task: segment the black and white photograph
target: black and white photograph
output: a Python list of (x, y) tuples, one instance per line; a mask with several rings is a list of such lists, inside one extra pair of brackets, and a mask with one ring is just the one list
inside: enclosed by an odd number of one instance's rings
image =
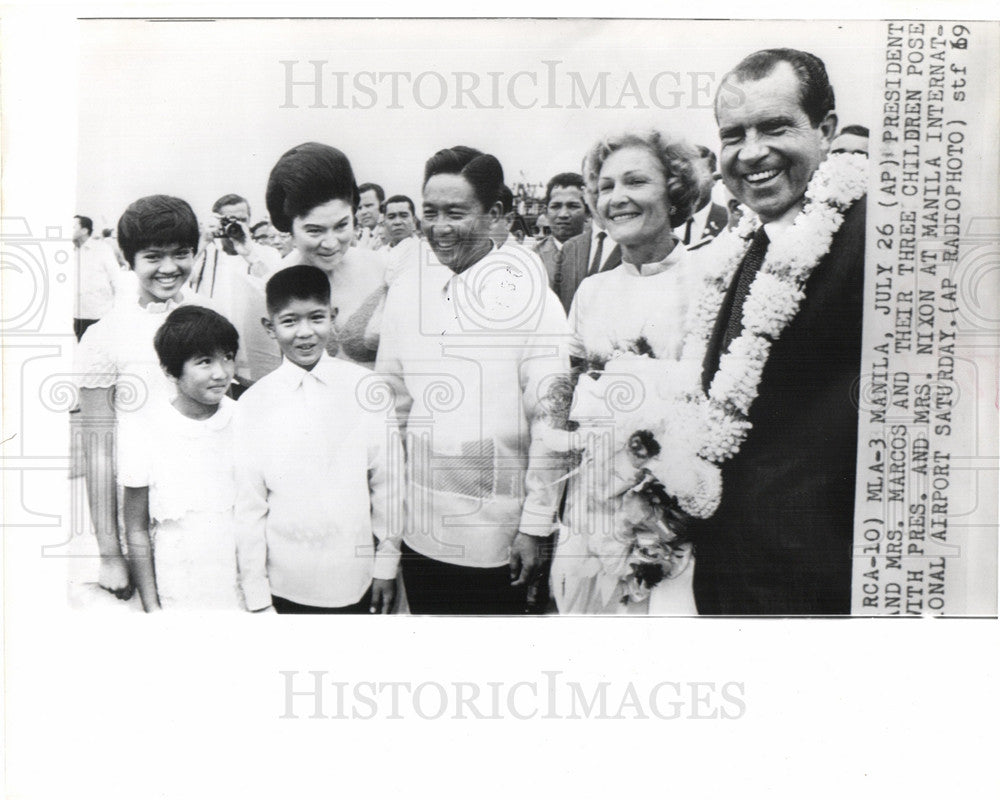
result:
[[(906, 14), (886, 3), (886, 19), (348, 18), (107, 14), (5, 17), (3, 272), (5, 689), (10, 796), (324, 796), (338, 788), (487, 794), (681, 790), (705, 798), (750, 785), (775, 796), (980, 791), (995, 744), (1000, 360), (1000, 22)], [(817, 771), (852, 752), (836, 781), (816, 781)], [(987, 731), (960, 734), (980, 708)]]

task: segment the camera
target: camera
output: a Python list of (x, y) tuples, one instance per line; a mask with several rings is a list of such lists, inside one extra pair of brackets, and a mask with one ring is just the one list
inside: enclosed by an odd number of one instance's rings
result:
[(233, 217), (221, 217), (213, 233), (216, 238), (226, 238), (241, 243), (245, 242), (246, 236), (240, 220)]

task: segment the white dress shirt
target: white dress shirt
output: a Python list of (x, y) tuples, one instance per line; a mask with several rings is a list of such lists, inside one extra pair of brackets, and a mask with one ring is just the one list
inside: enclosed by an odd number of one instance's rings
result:
[(781, 238), (787, 230), (791, 228), (796, 218), (803, 208), (802, 202), (792, 206), (780, 217), (767, 223), (762, 226), (767, 234), (769, 242), (772, 243)]
[(77, 293), (74, 317), (78, 319), (100, 319), (111, 310), (121, 269), (116, 257), (110, 246), (102, 241), (89, 238), (74, 250), (77, 261)]
[[(708, 202), (703, 208), (694, 212), (689, 220), (683, 223), (672, 230), (679, 240), (682, 246), (688, 247), (702, 243), (702, 236), (707, 224), (709, 214), (712, 208), (712, 203)], [(689, 222), (690, 224), (690, 234), (686, 243), (685, 241), (685, 235), (688, 229)]]
[(400, 440), (391, 405), (378, 402), (390, 396), (370, 369), (324, 355), (310, 372), (285, 359), (279, 368), (256, 383), (239, 399), (235, 441), (237, 472), (236, 531), (240, 579), (248, 609), (255, 610), (271, 605), (271, 594), (302, 604), (330, 608), (351, 605), (359, 601), (374, 578), (393, 579), (397, 571), (403, 514), (403, 460)]
[(596, 253), (598, 245), (599, 234), (604, 233), (604, 238), (601, 261), (596, 272), (587, 274), (595, 274), (601, 270), (608, 261), (610, 256), (615, 249), (616, 243), (610, 236), (605, 229), (600, 228), (595, 224), (591, 224), (591, 229), (590, 248), (588, 251), (588, 271)]
[(551, 534), (562, 490), (564, 458), (548, 451), (536, 433), (544, 412), (547, 381), (568, 372), (568, 326), (558, 298), (548, 289), (544, 268), (537, 256), (523, 248), (504, 248), (489, 253), (460, 276), (424, 257), (418, 269), (404, 272), (388, 292), (376, 370), (390, 377), (398, 393), (397, 406), (406, 422), (409, 490), (406, 543), (416, 551), (439, 561), (470, 567), (491, 568), (508, 563), (510, 543), (517, 532), (540, 536)]

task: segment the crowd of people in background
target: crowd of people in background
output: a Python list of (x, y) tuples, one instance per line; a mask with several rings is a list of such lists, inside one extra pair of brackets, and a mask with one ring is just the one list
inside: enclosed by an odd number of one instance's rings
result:
[[(182, 199), (158, 194), (136, 200), (98, 237), (90, 217), (75, 217), (79, 409), (89, 506), (101, 556), (98, 583), (123, 600), (138, 592), (143, 608), (225, 608), (284, 613), (518, 614), (523, 613), (846, 613), (843, 580), (849, 557), (853, 479), (850, 399), (827, 379), (857, 376), (860, 343), (841, 329), (860, 314), (864, 199), (837, 206), (845, 226), (795, 288), (795, 310), (768, 337), (749, 403), (730, 402), (710, 424), (742, 430), (726, 458), (707, 456), (704, 442), (694, 444), (694, 487), (658, 471), (668, 454), (658, 455), (676, 405), (651, 406), (660, 417), (631, 431), (629, 411), (605, 420), (619, 440), (602, 457), (592, 445), (558, 446), (557, 436), (597, 430), (583, 411), (608, 375), (665, 375), (685, 361), (706, 283), (715, 280), (721, 298), (703, 324), (715, 361), (696, 348), (699, 400), (711, 406), (743, 342), (745, 298), (764, 306), (769, 255), (754, 253), (806, 218), (808, 183), (831, 154), (866, 155), (868, 129), (837, 126), (832, 91), (821, 60), (798, 50), (769, 50), (745, 58), (721, 83), (743, 91), (739, 108), (717, 98), (721, 148), (692, 144), (662, 129), (606, 135), (545, 183), (538, 215), (523, 214), (524, 185), (508, 186), (498, 159), (466, 145), (430, 153), (417, 200), (356, 179), (348, 155), (328, 143), (306, 142), (284, 152), (269, 173), (263, 214), (238, 194), (221, 194), (204, 220)], [(803, 433), (802, 410), (819, 430), (802, 446), (836, 437), (834, 466), (814, 452), (752, 460), (770, 442)], [(689, 497), (709, 495), (721, 480), (721, 503), (695, 511)], [(832, 289), (825, 258), (851, 251)], [(798, 379), (774, 373), (784, 358), (795, 364)], [(812, 481), (796, 497), (789, 469)], [(726, 271), (726, 241), (744, 246)]]

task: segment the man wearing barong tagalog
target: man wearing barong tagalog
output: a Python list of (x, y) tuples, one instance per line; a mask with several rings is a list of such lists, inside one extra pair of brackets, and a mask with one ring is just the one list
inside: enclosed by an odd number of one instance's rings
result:
[(749, 55), (723, 78), (714, 104), (721, 143), (721, 172), (728, 189), (749, 211), (735, 228), (704, 249), (708, 275), (684, 354), (700, 366), (701, 380), (693, 395), (708, 415), (701, 456), (722, 466), (722, 499), (714, 516), (699, 524), (695, 596), (699, 614), (814, 615), (849, 614), (858, 414), (855, 397), (859, 378), (864, 270), (866, 168), (863, 155), (828, 155), (837, 124), (833, 94), (822, 60), (806, 52), (774, 48)]

